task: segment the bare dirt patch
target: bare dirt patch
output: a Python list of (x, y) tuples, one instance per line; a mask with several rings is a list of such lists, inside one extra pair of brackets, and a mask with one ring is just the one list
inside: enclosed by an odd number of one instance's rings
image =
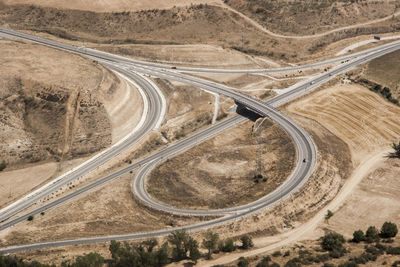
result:
[[(195, 208), (221, 208), (243, 204), (257, 199), (271, 191), (284, 181), (289, 174), (293, 166), (295, 153), (292, 142), (285, 132), (270, 121), (265, 120), (261, 127), (262, 131), (260, 137), (258, 132), (253, 132), (253, 126), (250, 122), (228, 131), (164, 163), (152, 172), (148, 180), (148, 190), (151, 195), (165, 203), (176, 206)], [(256, 174), (263, 174), (264, 178), (253, 179)], [(263, 169), (258, 169), (261, 164)]]
[[(351, 237), (354, 230), (361, 229), (365, 231), (368, 227), (372, 225), (378, 228), (386, 221), (391, 221), (399, 225), (400, 223), (400, 213), (399, 215), (400, 198), (398, 193), (400, 189), (400, 182), (398, 178), (400, 174), (400, 160), (395, 158), (387, 158), (380, 163), (372, 172), (367, 175), (337, 211), (335, 211), (334, 215), (327, 225), (326, 223), (319, 225), (323, 229), (328, 229), (343, 233), (347, 237)], [(379, 216), (375, 216), (377, 211), (379, 211)]]

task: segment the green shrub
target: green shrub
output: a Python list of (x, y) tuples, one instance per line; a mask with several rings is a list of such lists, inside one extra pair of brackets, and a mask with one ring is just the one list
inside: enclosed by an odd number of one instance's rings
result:
[(392, 265), (392, 267), (396, 267), (400, 266), (400, 260), (395, 261)]
[(345, 241), (344, 237), (341, 235), (337, 233), (333, 232), (326, 234), (322, 239), (321, 245), (324, 250), (329, 251), (341, 250)]
[(396, 236), (398, 232), (397, 225), (391, 222), (386, 222), (382, 225), (380, 235), (383, 238), (391, 238)]
[(382, 255), (384, 252), (383, 250), (376, 247), (368, 246), (365, 248), (365, 252), (376, 256)]
[(318, 262), (324, 262), (330, 259), (329, 253), (326, 253), (322, 254), (318, 254), (314, 257), (320, 261)]
[(34, 217), (35, 216), (30, 215), (27, 219), (29, 221), (33, 221)]
[(386, 251), (388, 253), (386, 254), (395, 255), (400, 255), (400, 246), (396, 247), (388, 247)]
[(248, 249), (254, 246), (253, 242), (251, 237), (247, 235), (245, 235), (240, 238), (240, 239), (242, 243), (241, 248), (244, 249)]
[(365, 241), (365, 236), (362, 230), (358, 230), (353, 233), (353, 237), (352, 242), (358, 243), (364, 241)]
[(281, 251), (278, 250), (278, 251), (273, 252), (272, 256), (275, 257), (281, 256), (282, 255)]
[(339, 258), (343, 256), (344, 256), (345, 252), (346, 254), (346, 250), (345, 248), (341, 248), (339, 249), (335, 249), (331, 251), (329, 251), (329, 256), (332, 258)]
[(239, 260), (238, 264), (236, 265), (239, 267), (247, 267), (249, 265), (249, 261), (245, 258), (244, 257), (240, 257)]
[(233, 239), (230, 239), (230, 238), (223, 241), (221, 241), (218, 246), (219, 250), (223, 252), (230, 252), (235, 251), (237, 247), (236, 246), (234, 243)]
[(288, 267), (300, 267), (302, 266), (301, 261), (299, 258), (296, 257), (291, 259), (283, 266)]
[(379, 239), (379, 233), (376, 227), (372, 226), (370, 226), (367, 230), (365, 236), (366, 237), (365, 240), (370, 243), (375, 242), (373, 241), (378, 241)]
[(356, 263), (357, 264), (365, 264), (370, 261), (374, 261), (378, 258), (376, 257), (378, 256), (367, 253), (363, 253), (359, 256), (357, 257), (353, 257), (349, 260)]

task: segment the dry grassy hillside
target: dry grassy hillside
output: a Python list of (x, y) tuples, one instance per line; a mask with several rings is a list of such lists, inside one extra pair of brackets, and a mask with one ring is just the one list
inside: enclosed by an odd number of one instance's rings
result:
[(76, 40), (99, 43), (126, 44), (207, 44), (220, 46), (224, 48), (231, 48), (251, 55), (264, 56), (277, 59), (295, 61), (321, 56), (317, 54), (326, 44), (352, 36), (369, 33), (388, 32), (400, 29), (400, 21), (396, 20), (389, 23), (369, 26), (362, 29), (354, 29), (329, 35), (322, 38), (298, 40), (276, 39), (265, 33), (261, 32), (240, 16), (225, 8), (201, 4), (188, 7), (176, 7), (164, 10), (156, 9), (144, 11), (128, 12), (97, 13), (88, 11), (66, 10), (25, 5), (0, 6), (0, 25), (20, 30), (30, 30), (49, 33), (63, 39)]
[(166, 9), (171, 8), (175, 6), (189, 6), (192, 4), (208, 3), (208, 4), (212, 3), (219, 2), (219, 0), (144, 0), (140, 1), (134, 0), (94, 0), (90, 1), (74, 0), (65, 1), (53, 0), (3, 0), (7, 4), (33, 4), (42, 6), (47, 7), (51, 7), (65, 9), (87, 10), (92, 11), (100, 12), (121, 11), (133, 11), (154, 9), (159, 8)]
[(395, 99), (399, 99), (400, 95), (400, 52), (396, 51), (373, 60), (368, 65), (362, 76), (376, 83), (389, 87), (392, 94)]
[[(2, 53), (0, 60), (1, 67), (0, 76), (0, 134), (1, 158), (7, 161), (9, 166), (20, 163), (35, 162), (51, 159), (60, 160), (98, 151), (111, 143), (111, 124), (105, 108), (95, 92), (104, 89), (103, 86), (111, 89), (116, 86), (116, 80), (111, 75), (111, 83), (107, 85), (102, 68), (78, 56), (72, 56), (66, 53), (40, 46), (3, 40), (0, 44)], [(92, 75), (86, 75), (89, 71)]]
[(312, 34), (325, 31), (339, 27), (351, 25), (385, 17), (391, 15), (400, 8), (400, 3), (397, 1), (367, 1), (311, 0), (294, 1), (286, 0), (275, 1), (255, 0), (251, 1), (243, 0), (225, 0), (224, 2), (239, 11), (254, 19), (262, 25), (271, 30), (278, 32), (294, 34)]

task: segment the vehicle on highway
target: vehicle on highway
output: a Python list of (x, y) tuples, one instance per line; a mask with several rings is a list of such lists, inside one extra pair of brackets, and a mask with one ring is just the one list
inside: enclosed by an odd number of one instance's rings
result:
[(311, 81), (310, 84), (311, 85), (315, 84), (315, 81)]
[(303, 163), (307, 162), (306, 161), (305, 157), (303, 160)]
[(172, 69), (176, 69), (178, 68), (174, 66), (172, 67), (170, 68)]

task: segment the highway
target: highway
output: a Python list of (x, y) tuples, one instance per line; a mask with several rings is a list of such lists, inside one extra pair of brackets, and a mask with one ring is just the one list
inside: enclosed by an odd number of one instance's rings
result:
[[(0, 27), (0, 33), (5, 37), (9, 36), (12, 38), (19, 38), (41, 44), (47, 46), (87, 56), (92, 56), (98, 59), (104, 59), (112, 62), (133, 64), (140, 66), (149, 67), (159, 69), (171, 69), (171, 65), (143, 61), (116, 55), (101, 51), (88, 48), (78, 47), (48, 39), (43, 38), (8, 29)], [(275, 73), (308, 69), (322, 66), (353, 59), (388, 48), (399, 45), (400, 41), (393, 42), (347, 55), (333, 58), (314, 63), (296, 66), (267, 69), (236, 69), (204, 68), (180, 67), (174, 71), (181, 72), (210, 73), (245, 73), (252, 74)]]
[[(330, 80), (336, 75), (374, 58), (393, 51), (400, 48), (400, 42), (383, 46), (370, 52), (311, 79), (300, 83), (287, 93), (278, 96), (265, 103), (249, 96), (240, 93), (228, 87), (202, 79), (196, 78), (173, 71), (166, 71), (161, 68), (135, 63), (130, 60), (118, 61), (119, 55), (112, 59), (106, 58), (101, 51), (99, 57), (95, 56), (92, 51), (82, 53), (95, 58), (100, 62), (137, 81), (133, 74), (135, 72), (147, 74), (157, 77), (184, 82), (198, 87), (204, 90), (224, 95), (232, 98), (249, 108), (269, 117), (278, 123), (292, 136), (297, 148), (297, 166), (287, 181), (272, 193), (256, 201), (243, 206), (220, 210), (182, 210), (167, 206), (162, 206), (153, 200), (148, 198), (144, 188), (146, 174), (157, 164), (162, 161), (186, 150), (195, 145), (244, 121), (242, 117), (236, 116), (221, 122), (190, 137), (174, 144), (138, 162), (59, 199), (33, 211), (29, 214), (37, 214), (44, 210), (52, 208), (113, 179), (134, 169), (141, 167), (132, 186), (139, 198), (149, 205), (166, 211), (199, 215), (209, 214), (226, 216), (210, 221), (185, 227), (188, 230), (196, 230), (213, 226), (243, 217), (272, 205), (289, 196), (305, 183), (312, 173), (316, 162), (316, 152), (312, 140), (304, 130), (284, 115), (274, 108), (301, 95)], [(101, 242), (112, 240), (124, 240), (150, 237), (154, 236), (165, 235), (179, 228), (126, 235), (112, 236), (62, 241), (25, 245), (0, 249), (0, 252), (5, 253), (55, 246)], [(25, 219), (30, 215), (25, 214), (15, 220), (11, 220), (0, 226), (1, 231)], [(307, 159), (306, 163), (302, 162), (303, 157)]]
[[(254, 209), (267, 207), (277, 202), (281, 196), (288, 196), (304, 183), (312, 173), (306, 173), (306, 171), (314, 170), (316, 154), (311, 145), (313, 141), (305, 139), (309, 138), (307, 134), (304, 130), (292, 122), (284, 121), (286, 116), (277, 116), (277, 111), (270, 110), (266, 112), (254, 107), (254, 104), (244, 103), (246, 106), (258, 111), (259, 113), (269, 117), (276, 122), (281, 125), (286, 132), (291, 135), (297, 147), (297, 151), (307, 151), (306, 153), (297, 155), (297, 164), (295, 170), (285, 182), (278, 188), (270, 194), (254, 202), (244, 205), (232, 208), (213, 210), (194, 210), (182, 209), (157, 202), (148, 195), (145, 187), (147, 174), (156, 166), (158, 162), (154, 161), (140, 169), (132, 183), (132, 190), (137, 197), (149, 206), (156, 209), (173, 213), (192, 215), (219, 215), (239, 213)], [(335, 76), (363, 63), (396, 50), (400, 48), (400, 44), (394, 47), (390, 47), (380, 51), (352, 61), (337, 67), (329, 71), (311, 79), (296, 85), (292, 90), (277, 96), (266, 102), (264, 105), (276, 107), (285, 103), (330, 80)], [(167, 76), (168, 79), (175, 80), (197, 86), (206, 90), (223, 94), (222, 90), (233, 90), (221, 85), (201, 79), (174, 73), (165, 74), (165, 72), (157, 73), (153, 70), (143, 69), (142, 72), (156, 76)], [(241, 117), (237, 116), (231, 119), (232, 123), (237, 124)], [(241, 102), (244, 100), (229, 96)], [(306, 159), (306, 163), (302, 163), (303, 158)], [(219, 89), (212, 89), (213, 86)], [(300, 142), (303, 137), (304, 142)], [(226, 92), (225, 95), (230, 96)], [(163, 161), (160, 158), (159, 162)], [(308, 147), (306, 143), (310, 144)]]
[(0, 221), (4, 221), (29, 207), (55, 192), (73, 181), (90, 172), (108, 161), (140, 140), (150, 131), (156, 126), (162, 114), (165, 113), (162, 109), (163, 105), (163, 101), (159, 89), (154, 88), (153, 84), (150, 83), (140, 75), (108, 64), (107, 66), (117, 72), (122, 74), (135, 81), (140, 87), (144, 88), (148, 99), (150, 108), (143, 126), (134, 133), (121, 140), (111, 147), (98, 154), (73, 170), (55, 179), (49, 183), (10, 205), (4, 208), (0, 212)]

